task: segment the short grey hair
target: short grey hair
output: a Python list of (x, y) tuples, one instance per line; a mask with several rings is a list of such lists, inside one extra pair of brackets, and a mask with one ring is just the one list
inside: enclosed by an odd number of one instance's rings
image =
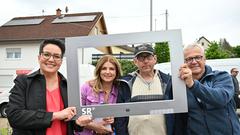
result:
[(201, 44), (195, 43), (191, 43), (193, 44), (189, 44), (185, 46), (184, 46), (183, 50), (185, 53), (185, 50), (195, 48), (200, 48), (204, 56), (205, 56), (205, 51), (203, 47), (204, 46), (199, 45)]

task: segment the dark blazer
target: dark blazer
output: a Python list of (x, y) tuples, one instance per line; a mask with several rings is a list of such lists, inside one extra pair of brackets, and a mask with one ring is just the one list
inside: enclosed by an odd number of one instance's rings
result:
[[(15, 85), (10, 92), (9, 101), (6, 112), (7, 112), (8, 120), (10, 124), (13, 129), (13, 135), (46, 135), (46, 129), (51, 126), (51, 121), (53, 113), (51, 112), (46, 112), (46, 81), (44, 75), (40, 74), (40, 70), (39, 70), (29, 75), (18, 75), (14, 81)], [(60, 90), (61, 94), (64, 104), (64, 108), (68, 107), (67, 98), (67, 82), (62, 74), (58, 73), (60, 78)], [(71, 122), (67, 122), (67, 135), (73, 135), (73, 126), (80, 128), (81, 127), (76, 126), (73, 121)]]

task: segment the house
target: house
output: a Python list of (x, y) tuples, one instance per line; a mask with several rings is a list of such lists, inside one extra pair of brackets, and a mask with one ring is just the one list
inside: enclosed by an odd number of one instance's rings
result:
[[(38, 66), (37, 57), (38, 55), (39, 45), (44, 39), (53, 38), (57, 38), (65, 40), (65, 37), (83, 36), (104, 34), (108, 34), (103, 14), (102, 12), (85, 13), (67, 14), (62, 14), (60, 9), (56, 9), (56, 15), (37, 16), (23, 17), (18, 17), (14, 18), (6, 23), (0, 27), (0, 88), (0, 92), (10, 88), (13, 84), (13, 80), (16, 76), (16, 74), (25, 74), (29, 72)], [(111, 47), (101, 47), (95, 48), (84, 49), (84, 53), (112, 53)], [(81, 52), (81, 50), (78, 51)]]
[[(120, 60), (125, 59), (123, 60), (128, 60), (132, 61), (134, 57), (134, 52), (135, 48), (133, 47), (127, 46), (129, 45), (124, 45), (120, 46), (113, 46), (111, 47), (112, 55), (118, 59)], [(92, 54), (92, 60), (95, 61), (101, 58), (104, 54)]]
[(209, 47), (210, 41), (203, 36), (201, 37), (197, 40), (197, 41), (198, 44), (202, 45), (204, 49), (207, 49)]

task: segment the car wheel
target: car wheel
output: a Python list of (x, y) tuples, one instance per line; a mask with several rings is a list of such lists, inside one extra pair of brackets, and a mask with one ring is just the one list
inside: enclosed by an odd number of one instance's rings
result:
[(0, 109), (1, 116), (4, 118), (8, 117), (7, 116), (6, 112), (7, 104), (3, 104), (1, 108)]

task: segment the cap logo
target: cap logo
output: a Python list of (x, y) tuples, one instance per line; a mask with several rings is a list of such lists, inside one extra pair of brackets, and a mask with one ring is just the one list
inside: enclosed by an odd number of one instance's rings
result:
[(147, 50), (147, 47), (145, 46), (141, 46), (137, 49), (142, 50)]

